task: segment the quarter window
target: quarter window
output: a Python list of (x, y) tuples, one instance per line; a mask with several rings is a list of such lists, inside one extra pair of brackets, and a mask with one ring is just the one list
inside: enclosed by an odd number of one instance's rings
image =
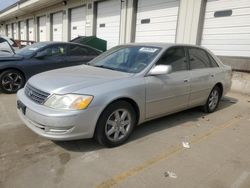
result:
[(186, 58), (185, 51), (183, 47), (175, 47), (168, 49), (163, 55), (157, 63), (157, 65), (171, 65), (172, 67), (173, 72), (179, 71), (188, 70), (188, 66)]
[(212, 67), (218, 67), (218, 64), (217, 63), (212, 56), (208, 53), (207, 54), (210, 60), (211, 66)]
[(193, 69), (199, 69), (206, 68), (210, 67), (210, 61), (208, 57), (206, 52), (203, 50), (196, 48), (188, 48), (189, 56), (190, 68)]

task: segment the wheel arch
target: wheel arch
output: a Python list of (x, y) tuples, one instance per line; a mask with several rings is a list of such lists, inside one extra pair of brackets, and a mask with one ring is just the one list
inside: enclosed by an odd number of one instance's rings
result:
[(127, 102), (128, 103), (132, 106), (135, 111), (136, 115), (136, 123), (137, 125), (140, 119), (140, 111), (139, 106), (134, 99), (133, 99), (129, 97), (121, 97), (114, 99), (109, 102), (101, 112), (98, 118), (98, 122), (100, 117), (106, 109), (112, 104), (116, 102), (123, 101)]
[(223, 85), (221, 82), (217, 82), (219, 83), (216, 83), (214, 87), (216, 86), (220, 88), (220, 93), (221, 91), (220, 96), (221, 98), (223, 95), (224, 90)]

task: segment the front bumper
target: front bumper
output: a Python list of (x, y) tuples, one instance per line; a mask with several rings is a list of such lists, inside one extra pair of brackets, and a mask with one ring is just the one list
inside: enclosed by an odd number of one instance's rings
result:
[(26, 108), (24, 113), (22, 109), (18, 109), (18, 114), (22, 120), (26, 125), (28, 127), (34, 132), (43, 137), (53, 140), (72, 140), (85, 138), (89, 138), (93, 137), (94, 132), (96, 123), (99, 117), (97, 113), (98, 109), (89, 107), (88, 109), (79, 111), (70, 111), (58, 110), (47, 107), (43, 105), (38, 104), (29, 99), (25, 94), (22, 88), (17, 94), (17, 101), (21, 101), (21, 102)]

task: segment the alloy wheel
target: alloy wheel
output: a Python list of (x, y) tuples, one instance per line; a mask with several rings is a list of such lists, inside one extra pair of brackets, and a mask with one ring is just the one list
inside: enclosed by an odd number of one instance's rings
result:
[(126, 137), (129, 133), (132, 121), (132, 119), (129, 111), (125, 109), (118, 109), (111, 114), (108, 119), (105, 126), (105, 133), (107, 137), (110, 141), (117, 142)]
[(11, 92), (15, 92), (16, 91), (22, 87), (23, 81), (22, 76), (21, 78), (20, 74), (12, 72), (10, 72), (4, 75), (3, 76), (1, 82), (3, 83), (1, 83), (4, 90)]
[(208, 100), (208, 106), (210, 110), (214, 110), (216, 107), (218, 103), (219, 99), (219, 94), (218, 90), (214, 89), (211, 93)]

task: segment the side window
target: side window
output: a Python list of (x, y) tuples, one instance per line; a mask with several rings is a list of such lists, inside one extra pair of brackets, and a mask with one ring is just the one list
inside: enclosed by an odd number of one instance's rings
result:
[(203, 50), (196, 48), (188, 48), (189, 58), (190, 64), (190, 68), (193, 69), (197, 69), (206, 68), (210, 67), (210, 61), (208, 57), (206, 52)]
[(90, 55), (89, 52), (90, 51), (86, 48), (81, 46), (75, 45), (70, 45), (69, 48), (69, 55), (72, 56), (86, 56)]
[(88, 52), (88, 55), (99, 55), (99, 53), (94, 50), (90, 48), (87, 48)]
[(157, 63), (157, 65), (171, 65), (172, 67), (173, 72), (179, 71), (188, 70), (188, 65), (187, 60), (185, 54), (185, 49), (182, 47), (174, 47), (169, 49), (168, 49), (159, 60)]
[(219, 67), (217, 63), (212, 56), (208, 53), (207, 54), (210, 60), (211, 66), (212, 67)]
[(64, 56), (66, 52), (65, 47), (66, 46), (60, 45), (56, 46), (52, 46), (47, 48), (40, 52), (46, 54), (45, 57), (53, 57)]

